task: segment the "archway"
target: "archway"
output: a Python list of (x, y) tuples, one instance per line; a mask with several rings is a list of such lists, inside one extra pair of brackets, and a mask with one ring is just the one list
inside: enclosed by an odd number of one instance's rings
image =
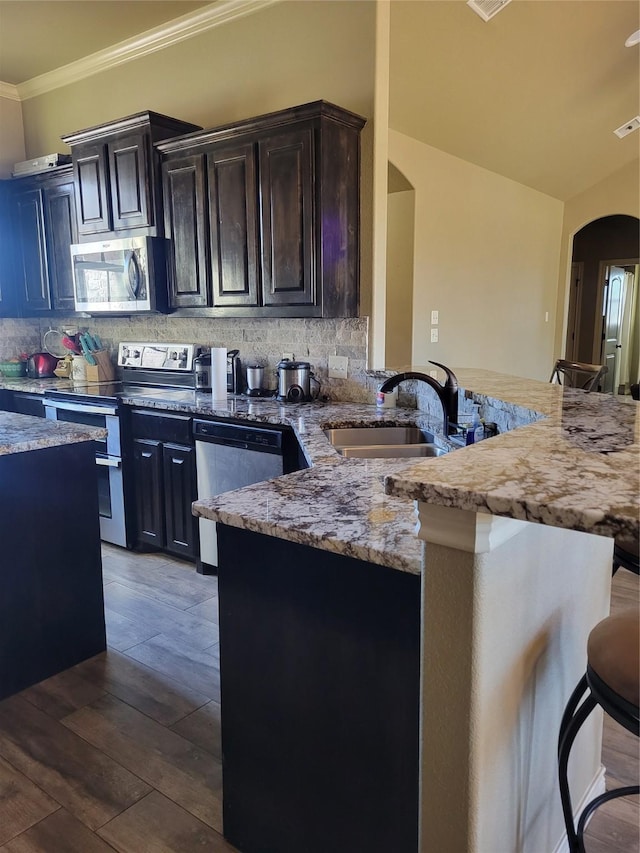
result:
[(630, 384), (637, 383), (640, 370), (640, 306), (639, 290), (640, 238), (640, 219), (625, 215), (611, 215), (591, 222), (574, 235), (565, 355), (569, 359), (591, 363), (607, 363), (609, 367), (605, 389), (614, 393), (628, 393)]

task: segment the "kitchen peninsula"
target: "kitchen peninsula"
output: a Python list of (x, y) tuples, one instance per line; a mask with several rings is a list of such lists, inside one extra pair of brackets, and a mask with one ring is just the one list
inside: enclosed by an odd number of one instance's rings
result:
[[(640, 421), (636, 402), (473, 370), (455, 370), (465, 395), (481, 404), (483, 416), (498, 423), (503, 434), (475, 446), (421, 462), (339, 459), (322, 434), (339, 407), (297, 409), (288, 420), (309, 452), (312, 469), (194, 504), (195, 513), (221, 522), (220, 600), (223, 739), (229, 738), (229, 754), (225, 748), (225, 833), (247, 853), (255, 849), (250, 823), (262, 839), (279, 832), (279, 850), (295, 849), (301, 829), (278, 796), (291, 788), (286, 769), (295, 770), (296, 806), (306, 827), (305, 850), (362, 848), (362, 827), (415, 822), (393, 849), (416, 850), (416, 824), (420, 825), (419, 849), (471, 853), (561, 850), (563, 827), (555, 781), (555, 742), (564, 703), (584, 668), (587, 632), (608, 612), (613, 536), (639, 536), (638, 461)], [(577, 800), (603, 786), (598, 719), (587, 730), (571, 779)], [(382, 753), (379, 775), (372, 782), (367, 758), (388, 745), (383, 737), (401, 727), (400, 711), (409, 708), (403, 724), (410, 728), (414, 700), (418, 767), (411, 794), (412, 754)], [(269, 724), (271, 756), (285, 756), (283, 770), (268, 771), (259, 752), (235, 747), (262, 717)], [(391, 771), (404, 780), (405, 810), (395, 801), (375, 801), (376, 784)], [(248, 781), (263, 790), (270, 814), (288, 817), (266, 826), (253, 790), (246, 804), (256, 812), (242, 812), (243, 785)], [(304, 746), (307, 774), (286, 760), (291, 743)], [(412, 590), (393, 590), (393, 575), (421, 581)], [(288, 707), (269, 692), (275, 682), (292, 700)], [(364, 673), (357, 686), (370, 692), (359, 702), (349, 683)], [(418, 500), (419, 539), (414, 536), (413, 500)], [(344, 411), (342, 426), (366, 422)], [(235, 620), (246, 627), (242, 637), (232, 634)], [(418, 667), (422, 675), (418, 693), (411, 689)], [(361, 761), (364, 773), (348, 775)], [(369, 712), (359, 720), (355, 713), (366, 706)], [(352, 834), (330, 836), (347, 826)], [(406, 417), (406, 409), (384, 414)], [(322, 553), (329, 567), (322, 577)], [(303, 666), (309, 648), (312, 664)], [(365, 741), (377, 731), (381, 739)], [(325, 796), (318, 797), (318, 778)]]
[(0, 412), (0, 592), (0, 700), (94, 655), (106, 648), (94, 440), (105, 436), (105, 431), (81, 425), (60, 423), (26, 415)]

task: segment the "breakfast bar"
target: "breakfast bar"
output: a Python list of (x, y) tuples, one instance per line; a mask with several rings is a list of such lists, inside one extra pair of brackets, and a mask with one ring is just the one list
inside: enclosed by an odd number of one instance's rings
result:
[[(498, 424), (500, 436), (426, 460), (344, 460), (329, 447), (322, 431), (333, 426), (331, 408), (289, 421), (310, 450), (311, 469), (194, 504), (194, 512), (221, 523), (220, 603), (223, 742), (225, 737), (225, 682), (234, 683), (233, 654), (225, 655), (225, 584), (229, 584), (231, 605), (235, 606), (234, 571), (247, 578), (233, 548), (234, 536), (257, 534), (256, 555), (269, 538), (350, 559), (362, 585), (366, 563), (420, 578), (416, 606), (420, 622), (416, 801), (420, 851), (466, 852), (562, 850), (564, 831), (555, 779), (556, 738), (563, 707), (584, 668), (587, 634), (608, 613), (614, 537), (637, 538), (639, 530), (638, 461), (640, 424), (636, 402), (477, 370), (455, 370), (461, 386), (460, 408), (479, 402), (483, 417)], [(274, 590), (283, 590), (278, 573), (287, 570), (288, 607), (298, 624), (326, 631), (335, 610), (331, 602), (340, 594), (339, 574), (318, 596), (319, 605), (303, 619), (294, 612), (296, 594), (308, 583), (305, 555), (280, 548), (277, 560), (256, 561), (257, 570), (276, 578), (275, 585), (262, 584), (259, 597), (251, 601), (251, 586), (243, 587), (254, 614), (271, 607), (286, 616)], [(597, 714), (581, 732), (581, 745), (570, 769), (576, 803), (604, 786), (600, 757), (600, 723)], [(347, 682), (339, 629), (332, 625), (324, 668), (340, 665), (336, 692)], [(342, 639), (348, 648), (355, 634), (375, 644), (382, 638), (358, 617)], [(295, 716), (271, 727), (275, 740), (294, 726), (313, 741), (314, 729), (305, 729), (305, 716)], [(391, 594), (373, 573), (366, 600)], [(335, 755), (335, 786), (344, 793), (351, 787), (340, 775), (343, 756)], [(317, 741), (317, 755), (324, 761), (332, 746), (326, 739)], [(242, 800), (225, 789), (225, 809)], [(411, 697), (408, 678), (397, 705)], [(406, 665), (412, 652), (395, 649)], [(373, 818), (361, 800), (365, 822)], [(357, 833), (350, 838), (352, 850), (359, 845)], [(351, 425), (365, 423), (353, 413)], [(331, 823), (331, 815), (323, 815), (323, 827)], [(304, 681), (313, 683), (313, 666)], [(264, 694), (269, 681), (258, 681)], [(401, 422), (407, 410), (396, 410)], [(257, 640), (268, 648), (268, 636)]]

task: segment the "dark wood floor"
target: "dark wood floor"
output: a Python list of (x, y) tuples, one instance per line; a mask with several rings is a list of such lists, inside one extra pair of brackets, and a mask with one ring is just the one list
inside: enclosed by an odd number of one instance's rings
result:
[[(135, 555), (109, 545), (102, 548), (109, 651), (0, 703), (0, 853), (177, 853), (200, 850), (233, 853), (222, 837), (219, 705), (219, 673), (216, 578), (197, 575), (192, 567), (161, 555)], [(638, 853), (638, 803), (628, 800), (611, 803), (597, 812), (588, 829), (588, 853)], [(632, 784), (638, 777), (638, 741), (612, 722), (605, 726), (604, 760), (610, 784)], [(612, 611), (638, 603), (638, 578), (621, 569), (614, 580)]]

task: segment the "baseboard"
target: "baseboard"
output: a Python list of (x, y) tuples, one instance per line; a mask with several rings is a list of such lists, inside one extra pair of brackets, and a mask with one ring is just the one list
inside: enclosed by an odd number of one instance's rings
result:
[[(582, 798), (579, 804), (574, 810), (574, 821), (578, 821), (576, 820), (590, 801), (604, 793), (606, 789), (605, 778), (605, 768), (601, 765), (594, 779)], [(570, 853), (566, 832), (564, 832), (560, 840), (554, 849), (552, 853)]]

